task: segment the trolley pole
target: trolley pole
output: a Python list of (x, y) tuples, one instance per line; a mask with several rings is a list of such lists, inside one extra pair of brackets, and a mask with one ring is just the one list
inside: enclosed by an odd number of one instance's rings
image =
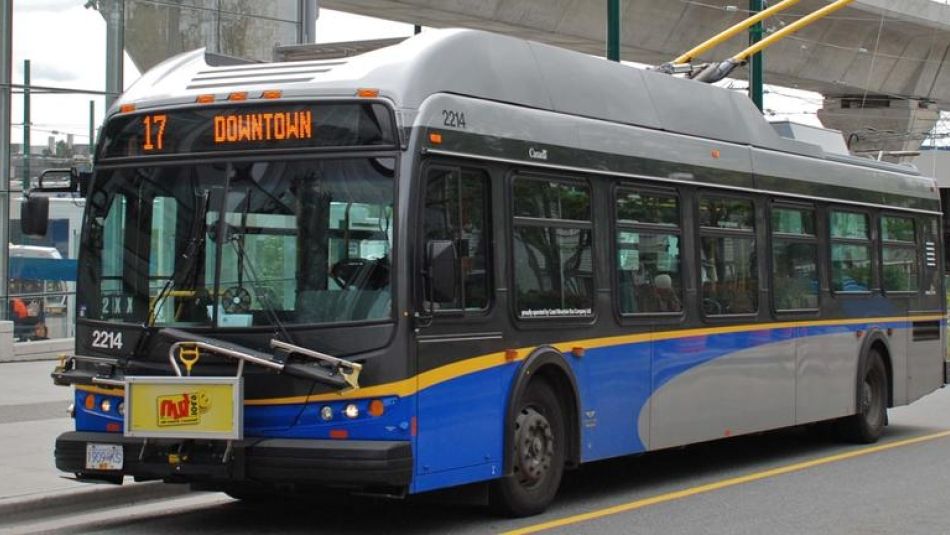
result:
[(621, 11), (620, 0), (608, 0), (607, 27), (607, 59), (618, 62), (620, 61), (620, 43), (621, 21)]
[[(763, 87), (764, 67), (764, 60), (763, 53), (760, 52), (753, 55), (750, 60), (749, 73), (749, 94), (754, 104), (758, 107), (760, 111), (764, 109), (764, 91)], [(755, 44), (761, 41), (764, 33), (762, 22), (758, 22), (749, 29), (749, 42), (750, 46)], [(762, 11), (763, 7), (763, 0), (750, 0), (750, 11), (754, 14)]]
[(30, 186), (31, 164), (31, 98), (30, 94), (31, 78), (31, 61), (28, 59), (24, 60), (23, 105), (23, 173), (21, 178), (22, 190), (24, 192), (28, 191)]

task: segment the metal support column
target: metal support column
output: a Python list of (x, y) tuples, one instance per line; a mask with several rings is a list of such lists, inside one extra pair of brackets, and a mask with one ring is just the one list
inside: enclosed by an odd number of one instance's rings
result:
[(21, 177), (22, 191), (28, 191), (30, 187), (31, 171), (31, 99), (30, 95), (31, 77), (31, 65), (30, 60), (24, 60), (23, 105), (23, 176)]
[(106, 49), (106, 111), (109, 109), (124, 89), (124, 34), (125, 12), (125, 0), (112, 0), (102, 3), (102, 8), (107, 6), (108, 12), (105, 18), (107, 22)]
[(621, 22), (621, 8), (620, 4), (621, 0), (608, 0), (607, 25), (607, 59), (620, 62), (620, 44)]
[[(764, 57), (762, 52), (752, 55), (749, 64), (749, 95), (753, 102), (761, 111), (764, 105), (764, 91), (763, 87), (764, 69)], [(762, 40), (764, 32), (762, 23), (758, 22), (749, 29), (749, 46), (753, 45)], [(750, 0), (750, 12), (757, 13), (763, 10), (763, 0)]]
[(88, 142), (89, 151), (87, 152), (91, 158), (95, 153), (95, 101), (91, 100), (89, 102), (89, 119)]
[(11, 116), (12, 49), (13, 0), (0, 0), (0, 308), (0, 318), (8, 319), (10, 309), (9, 305), (8, 280), (10, 229), (10, 182), (11, 160), (10, 148)]
[(317, 0), (299, 0), (299, 5), (298, 12), (299, 16), (298, 27), (298, 44), (316, 43), (316, 21), (319, 15), (319, 9)]

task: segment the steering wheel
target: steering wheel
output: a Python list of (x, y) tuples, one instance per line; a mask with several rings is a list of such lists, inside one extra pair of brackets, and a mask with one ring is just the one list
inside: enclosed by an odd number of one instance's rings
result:
[(344, 289), (355, 283), (357, 276), (373, 261), (363, 258), (346, 258), (337, 262), (331, 266), (329, 274), (332, 279), (343, 289)]

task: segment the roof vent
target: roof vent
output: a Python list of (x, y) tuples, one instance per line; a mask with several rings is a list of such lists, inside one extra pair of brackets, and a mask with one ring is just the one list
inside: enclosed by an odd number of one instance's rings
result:
[(234, 86), (259, 85), (272, 85), (309, 82), (318, 75), (331, 71), (334, 67), (344, 64), (344, 61), (312, 61), (306, 62), (268, 64), (256, 64), (224, 67), (203, 70), (197, 73), (186, 89), (216, 89)]

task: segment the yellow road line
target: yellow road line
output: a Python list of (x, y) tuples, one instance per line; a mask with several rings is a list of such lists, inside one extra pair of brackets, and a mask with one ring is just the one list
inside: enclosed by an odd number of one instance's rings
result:
[(655, 496), (602, 509), (533, 525), (505, 532), (502, 535), (523, 535), (575, 524), (670, 501), (676, 500), (730, 487), (778, 476), (819, 466), (888, 450), (943, 438), (950, 437), (950, 430), (913, 438), (887, 443), (858, 450), (815, 459), (707, 484)]

